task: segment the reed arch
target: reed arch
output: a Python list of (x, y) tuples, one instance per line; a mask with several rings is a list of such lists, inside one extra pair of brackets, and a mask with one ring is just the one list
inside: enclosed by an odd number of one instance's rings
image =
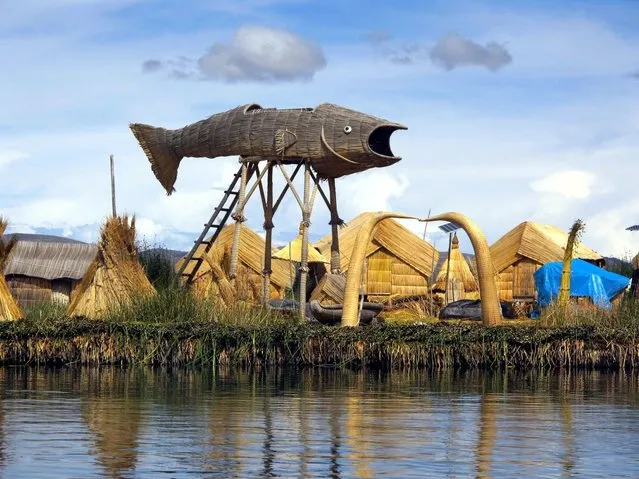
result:
[(341, 326), (355, 326), (359, 325), (358, 310), (358, 298), (366, 251), (374, 229), (380, 221), (389, 218), (416, 219), (422, 222), (447, 221), (455, 223), (463, 229), (471, 240), (476, 260), (482, 310), (482, 324), (487, 325), (498, 325), (502, 322), (501, 306), (495, 281), (495, 275), (488, 243), (483, 233), (476, 223), (461, 213), (455, 212), (448, 212), (424, 219), (400, 213), (380, 212), (366, 221), (361, 227), (351, 257), (351, 262), (347, 276)]

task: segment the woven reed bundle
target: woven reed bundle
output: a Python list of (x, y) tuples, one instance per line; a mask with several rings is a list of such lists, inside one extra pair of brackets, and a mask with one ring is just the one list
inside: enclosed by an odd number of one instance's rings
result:
[(135, 296), (153, 295), (157, 293), (148, 279), (138, 258), (135, 243), (135, 216), (129, 220), (127, 215), (120, 217), (109, 217), (101, 229), (101, 236), (98, 246), (98, 253), (96, 258), (89, 268), (67, 310), (69, 316), (78, 316), (90, 318), (101, 318), (105, 316), (113, 309), (119, 306), (129, 304)]
[(8, 221), (0, 216), (0, 321), (15, 321), (24, 317), (24, 315), (13, 297), (9, 288), (5, 280), (3, 272), (10, 254), (16, 243), (15, 237), (9, 241), (4, 242), (1, 239), (8, 225)]
[(476, 279), (472, 272), (470, 267), (464, 256), (459, 248), (459, 242), (456, 233), (452, 240), (450, 259), (450, 264), (445, 259), (437, 276), (433, 287), (433, 291), (440, 292), (445, 292), (447, 288), (447, 271), (449, 286), (453, 280), (458, 284), (463, 285), (463, 289), (465, 293), (476, 292), (479, 288)]

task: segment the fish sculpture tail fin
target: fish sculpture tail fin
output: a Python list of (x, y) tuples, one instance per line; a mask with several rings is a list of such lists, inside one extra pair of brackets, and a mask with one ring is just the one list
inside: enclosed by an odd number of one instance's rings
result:
[(170, 196), (175, 190), (173, 186), (177, 178), (178, 167), (182, 158), (171, 146), (171, 142), (172, 132), (163, 128), (159, 128), (144, 124), (135, 123), (129, 125), (133, 133), (149, 160), (153, 171), (155, 175)]

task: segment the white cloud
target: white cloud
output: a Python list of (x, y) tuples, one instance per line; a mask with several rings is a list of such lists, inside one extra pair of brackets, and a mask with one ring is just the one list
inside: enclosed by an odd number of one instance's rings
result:
[(392, 210), (391, 199), (403, 196), (409, 186), (409, 181), (404, 175), (398, 175), (382, 170), (373, 170), (357, 176), (353, 176), (343, 187), (341, 192), (344, 197), (350, 200), (342, 206), (342, 211), (349, 213), (351, 217), (363, 212), (380, 211), (388, 211)]
[(326, 67), (326, 58), (320, 45), (306, 39), (295, 33), (286, 30), (255, 26), (244, 26), (237, 29), (229, 43), (216, 42), (194, 63), (185, 57), (177, 60), (170, 60), (165, 64), (157, 60), (147, 60), (141, 65), (144, 72), (160, 71), (163, 67), (170, 67), (170, 76), (176, 79), (185, 79), (189, 78), (220, 81), (228, 83), (247, 82), (310, 81), (316, 73)]
[(570, 199), (587, 199), (592, 193), (592, 188), (596, 182), (596, 175), (591, 172), (575, 170), (571, 170), (553, 173), (541, 179), (531, 182), (530, 186), (536, 192), (558, 195)]

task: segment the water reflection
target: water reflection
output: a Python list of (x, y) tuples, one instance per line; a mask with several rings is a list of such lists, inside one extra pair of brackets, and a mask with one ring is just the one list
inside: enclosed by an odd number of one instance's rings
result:
[(383, 477), (639, 477), (639, 459), (633, 446), (639, 438), (639, 382), (636, 374), (588, 372), (466, 373), (413, 371), (404, 373), (354, 372), (328, 370), (286, 371), (249, 373), (230, 369), (200, 371), (103, 368), (38, 369), (34, 368), (0, 368), (0, 465), (2, 477), (279, 477), (366, 478)]
[(106, 477), (119, 478), (125, 476), (135, 469), (137, 459), (138, 439), (144, 402), (140, 394), (144, 391), (140, 386), (140, 375), (135, 371), (107, 368), (109, 369), (82, 370), (81, 381), (81, 389), (84, 393), (81, 403), (82, 414), (94, 439), (94, 447), (91, 452), (96, 456), (98, 464), (104, 469)]

